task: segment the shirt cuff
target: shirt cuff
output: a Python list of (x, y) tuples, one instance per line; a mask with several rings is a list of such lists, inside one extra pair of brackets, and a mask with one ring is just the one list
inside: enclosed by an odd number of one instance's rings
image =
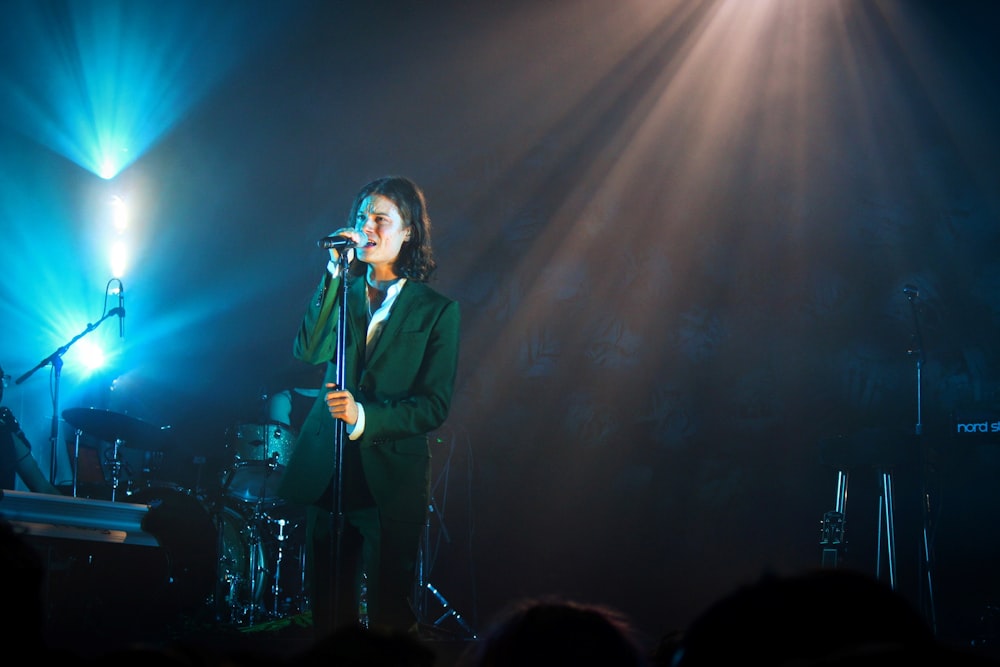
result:
[(346, 429), (350, 440), (354, 441), (360, 438), (363, 434), (365, 426), (365, 412), (362, 404), (357, 404), (358, 410), (358, 417), (357, 422), (352, 426), (348, 424)]

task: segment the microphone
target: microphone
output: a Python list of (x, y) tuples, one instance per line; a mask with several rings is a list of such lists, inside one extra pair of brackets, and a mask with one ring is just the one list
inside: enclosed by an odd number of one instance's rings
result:
[(904, 285), (903, 290), (904, 295), (911, 299), (919, 297), (919, 292), (918, 288), (912, 285), (906, 284), (908, 285)]
[(340, 235), (336, 235), (320, 239), (317, 243), (318, 247), (322, 249), (345, 249), (374, 246), (374, 243), (367, 240), (359, 244), (352, 239), (348, 237)]
[(119, 302), (118, 310), (120, 325), (120, 338), (124, 339), (125, 332), (124, 321), (125, 315), (123, 286), (119, 280), (118, 298)]

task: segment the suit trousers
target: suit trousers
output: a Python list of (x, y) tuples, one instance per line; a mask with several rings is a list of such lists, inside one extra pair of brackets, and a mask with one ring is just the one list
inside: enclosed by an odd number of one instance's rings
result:
[(363, 586), (369, 627), (397, 631), (409, 631), (417, 621), (413, 606), (420, 541), (424, 527), (424, 523), (396, 521), (384, 518), (374, 506), (342, 512), (339, 523), (330, 506), (314, 505), (306, 507), (306, 575), (316, 636), (322, 638), (337, 628), (360, 623), (362, 613), (361, 596)]

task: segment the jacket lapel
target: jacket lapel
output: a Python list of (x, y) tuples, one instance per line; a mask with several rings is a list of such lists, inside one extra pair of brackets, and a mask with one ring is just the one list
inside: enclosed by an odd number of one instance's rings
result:
[[(351, 334), (348, 338), (348, 344), (353, 344), (360, 352), (364, 353), (368, 322), (367, 298), (364, 278), (360, 277), (353, 280), (349, 285), (348, 301), (349, 305), (348, 317)], [(363, 358), (363, 356), (358, 356), (357, 358)]]
[(377, 359), (392, 342), (414, 304), (414, 295), (417, 291), (416, 286), (408, 281), (401, 290), (392, 308), (389, 318), (384, 324), (382, 332), (374, 343), (372, 349), (368, 351), (368, 365), (374, 363)]

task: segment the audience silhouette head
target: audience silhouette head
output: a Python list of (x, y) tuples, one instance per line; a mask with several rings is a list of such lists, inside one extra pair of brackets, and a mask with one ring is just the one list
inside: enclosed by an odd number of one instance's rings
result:
[(558, 665), (617, 667), (642, 667), (648, 664), (642, 647), (629, 621), (624, 614), (608, 606), (584, 603), (550, 596), (539, 598), (528, 598), (516, 601), (500, 612), (478, 643), (474, 645), (462, 656), (459, 664), (468, 667), (536, 667)]
[(842, 569), (822, 569), (789, 576), (766, 575), (756, 582), (739, 588), (715, 602), (696, 618), (677, 643), (670, 664), (674, 667), (699, 667), (738, 663), (780, 665), (849, 665), (872, 664), (889, 659), (906, 659), (909, 664), (929, 664), (921, 661), (935, 653), (937, 647), (931, 627), (909, 601), (886, 584), (864, 573)]
[(334, 630), (307, 650), (285, 662), (287, 667), (327, 667), (334, 665), (341, 667), (434, 667), (437, 657), (433, 650), (420, 642), (416, 636), (402, 631), (368, 628), (358, 625), (346, 625)]

